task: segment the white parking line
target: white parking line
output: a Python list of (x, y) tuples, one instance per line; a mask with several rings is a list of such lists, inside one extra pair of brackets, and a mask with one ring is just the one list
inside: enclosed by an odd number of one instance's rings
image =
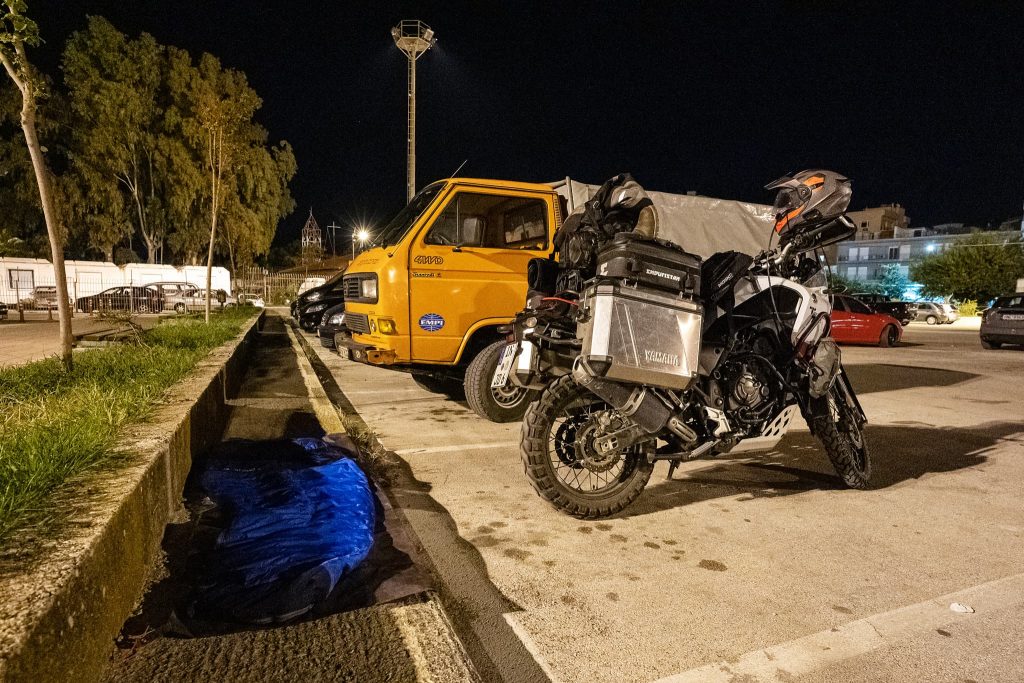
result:
[[(837, 628), (812, 634), (784, 643), (744, 654), (734, 663), (718, 662), (660, 679), (655, 683), (706, 683), (736, 681), (788, 681), (836, 663), (874, 650), (911, 635), (933, 630), (949, 623), (980, 618), (984, 613), (1016, 606), (1024, 602), (1024, 574), (1017, 574), (918, 603), (850, 622)], [(974, 607), (976, 614), (956, 614), (949, 607), (955, 601)]]
[(516, 442), (512, 440), (507, 441), (483, 443), (463, 444), (457, 444), (444, 446), (417, 448), (411, 448), (401, 449), (393, 452), (399, 455), (410, 455), (432, 453), (438, 453), (495, 448), (508, 447), (516, 447)]

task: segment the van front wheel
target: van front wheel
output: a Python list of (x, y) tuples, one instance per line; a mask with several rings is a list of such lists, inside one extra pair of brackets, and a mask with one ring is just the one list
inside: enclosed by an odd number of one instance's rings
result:
[(500, 341), (487, 346), (472, 360), (467, 369), (464, 383), (467, 403), (478, 415), (494, 422), (512, 422), (521, 420), (531, 402), (536, 399), (538, 392), (509, 384), (505, 388), (493, 389), (490, 385), (505, 342)]

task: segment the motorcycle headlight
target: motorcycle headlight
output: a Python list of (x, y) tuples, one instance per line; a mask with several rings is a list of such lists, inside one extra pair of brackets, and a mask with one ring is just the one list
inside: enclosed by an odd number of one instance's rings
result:
[(377, 281), (375, 277), (373, 278), (369, 278), (361, 279), (360, 284), (360, 294), (363, 299), (377, 299)]

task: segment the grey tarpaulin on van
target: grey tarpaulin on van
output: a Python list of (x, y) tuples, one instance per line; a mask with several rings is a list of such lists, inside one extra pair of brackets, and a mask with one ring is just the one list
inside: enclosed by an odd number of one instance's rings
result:
[[(768, 246), (774, 223), (771, 206), (700, 196), (647, 191), (659, 212), (659, 237), (678, 244), (688, 251), (706, 258), (717, 252), (732, 250), (754, 255)], [(568, 179), (552, 184), (558, 194), (565, 198), (570, 210), (579, 207), (598, 190), (599, 185), (589, 185)]]

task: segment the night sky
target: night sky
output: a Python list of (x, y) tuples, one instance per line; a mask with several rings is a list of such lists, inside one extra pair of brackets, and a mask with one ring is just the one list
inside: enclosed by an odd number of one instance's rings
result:
[(296, 238), (311, 205), (321, 225), (385, 221), (405, 201), (405, 60), (388, 33), (401, 18), (420, 18), (435, 30), (439, 44), (418, 62), (418, 186), (449, 175), (468, 158), (461, 175), (545, 182), (567, 176), (594, 183), (628, 169), (649, 189), (771, 202), (762, 185), (787, 172), (815, 166), (839, 170), (854, 179), (853, 209), (890, 202), (903, 203), (915, 226), (957, 221), (986, 225), (1021, 213), (1024, 186), (1024, 10), (1008, 2), (1003, 9), (977, 9), (973, 3), (747, 2), (646, 2), (641, 9), (626, 2), (279, 2), (131, 0), (29, 0), (29, 9), (49, 44), (33, 52), (40, 65), (53, 72), (69, 32), (84, 28), (87, 14), (103, 15), (128, 35), (149, 32), (163, 43), (217, 55), (228, 66), (243, 70), (265, 103), (258, 117), (273, 140), (286, 139), (294, 146), (300, 170), (291, 187), (299, 207), (280, 230), (277, 243)]

